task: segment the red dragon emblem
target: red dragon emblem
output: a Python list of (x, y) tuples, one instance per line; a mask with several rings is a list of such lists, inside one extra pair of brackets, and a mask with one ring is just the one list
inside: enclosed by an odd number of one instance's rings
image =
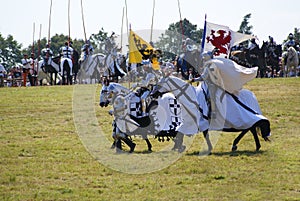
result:
[(215, 52), (214, 56), (218, 56), (221, 54), (227, 54), (230, 48), (231, 34), (231, 32), (229, 31), (222, 30), (214, 31), (216, 30), (211, 30), (211, 34), (210, 35), (206, 37), (207, 43), (209, 43), (210, 42), (214, 47), (219, 49), (219, 51)]

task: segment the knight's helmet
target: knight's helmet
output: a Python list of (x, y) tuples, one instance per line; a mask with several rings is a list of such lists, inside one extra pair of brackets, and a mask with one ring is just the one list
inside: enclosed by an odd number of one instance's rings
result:
[(293, 40), (294, 38), (294, 36), (291, 32), (288, 37), (290, 39), (288, 40)]

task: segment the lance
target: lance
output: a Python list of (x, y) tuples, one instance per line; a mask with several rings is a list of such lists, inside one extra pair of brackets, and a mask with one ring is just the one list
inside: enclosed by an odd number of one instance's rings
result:
[[(37, 58), (39, 58), (41, 53), (40, 43), (41, 37), (42, 24), (40, 24), (40, 29), (38, 43), (38, 53)], [(37, 61), (37, 74), (38, 76), (39, 65), (38, 67), (39, 63)]]
[(81, 1), (81, 6), (82, 20), (84, 33), (85, 41), (87, 41), (86, 32), (84, 20), (83, 6), (82, 0)]
[[(182, 33), (182, 41), (183, 43), (184, 35), (184, 31), (183, 26), (181, 13), (180, 4), (179, 0), (178, 1), (178, 5), (180, 20), (180, 25)], [(182, 47), (183, 49), (183, 45), (182, 43)]]
[(48, 43), (50, 47), (50, 40), (51, 42), (50, 37), (51, 20), (52, 6), (52, 0), (50, 2), (50, 7), (49, 18), (48, 33)]
[(123, 8), (122, 17), (121, 30), (121, 50), (122, 50), (123, 36), (123, 28), (124, 14), (124, 6)]
[(152, 42), (153, 28), (154, 16), (155, 4), (155, 0), (153, 0), (153, 8), (152, 17), (151, 28), (150, 41), (152, 44), (153, 40)]
[(69, 41), (68, 45), (70, 45), (70, 0), (68, 0), (68, 43)]
[(126, 11), (125, 9), (126, 13), (126, 20), (127, 32), (127, 36), (129, 39), (129, 29), (128, 25), (129, 27), (128, 18), (127, 5), (127, 0), (125, 0), (125, 7)]
[(34, 42), (35, 28), (35, 23), (33, 23), (33, 37), (32, 50), (31, 52), (34, 53)]

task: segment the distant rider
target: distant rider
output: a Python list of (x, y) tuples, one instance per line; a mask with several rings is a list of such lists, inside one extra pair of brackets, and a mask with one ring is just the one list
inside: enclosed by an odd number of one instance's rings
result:
[(71, 70), (70, 71), (71, 76), (72, 74), (72, 70), (73, 64), (72, 59), (73, 53), (73, 49), (69, 44), (69, 42), (65, 42), (65, 45), (60, 48), (61, 61), (60, 64), (61, 71), (61, 75), (63, 75), (63, 65), (65, 61), (67, 61)]
[(45, 45), (47, 46), (43, 49), (42, 49), (41, 53), (43, 60), (43, 64), (41, 65), (46, 66), (46, 65), (50, 66), (52, 61), (53, 52), (50, 48), (50, 45), (48, 44)]

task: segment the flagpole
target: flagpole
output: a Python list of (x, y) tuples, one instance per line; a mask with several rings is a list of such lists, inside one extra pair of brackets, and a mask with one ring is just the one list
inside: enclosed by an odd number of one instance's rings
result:
[(201, 45), (201, 49), (200, 53), (203, 53), (205, 44), (206, 29), (206, 22), (207, 16), (205, 13), (205, 17), (204, 26), (202, 38)]
[(206, 20), (207, 18), (207, 14), (205, 14), (204, 26), (202, 35), (201, 48), (199, 58), (200, 56), (200, 66), (197, 68), (199, 68), (198, 70), (200, 73), (200, 69), (201, 69), (203, 65), (202, 54), (204, 51), (205, 42), (206, 36), (206, 28), (207, 24)]

